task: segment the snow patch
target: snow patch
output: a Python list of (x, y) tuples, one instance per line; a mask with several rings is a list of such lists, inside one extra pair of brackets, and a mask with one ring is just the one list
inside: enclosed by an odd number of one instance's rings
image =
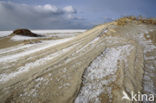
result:
[(13, 32), (11, 31), (0, 31), (0, 37), (4, 37), (9, 35)]
[[(152, 29), (148, 31), (145, 31), (145, 35), (144, 33), (142, 33), (135, 36), (137, 36), (136, 38), (138, 42), (139, 40), (139, 44), (143, 47), (144, 51), (144, 59), (145, 61), (149, 61), (149, 60), (154, 63), (155, 58), (156, 60), (156, 56), (147, 56), (146, 53), (151, 52), (156, 50), (156, 46), (153, 44), (151, 39), (148, 40), (143, 36), (146, 35), (147, 38), (150, 38), (150, 34), (147, 33), (154, 31)], [(152, 79), (153, 73), (152, 75), (154, 68), (155, 70), (154, 66), (146, 64), (145, 63), (145, 68), (149, 69), (147, 70), (149, 71), (145, 71), (144, 78), (143, 77), (144, 81), (143, 79), (144, 85), (144, 91), (148, 93), (151, 93), (156, 95), (155, 90), (155, 89), (153, 81), (154, 82)]]
[[(86, 70), (83, 78), (84, 78), (83, 82), (83, 86), (81, 90), (80, 89), (80, 94), (78, 96), (75, 101), (75, 103), (90, 103), (88, 102), (100, 103), (100, 99), (98, 97), (101, 93), (106, 92), (109, 94), (109, 98), (112, 98), (111, 91), (111, 87), (108, 86), (110, 83), (116, 80), (116, 75), (114, 75), (116, 72), (118, 68), (118, 61), (125, 60), (126, 58), (130, 53), (133, 48), (133, 46), (131, 45), (124, 45), (126, 46), (122, 46), (111, 48), (107, 48), (101, 55), (96, 58)], [(108, 75), (112, 75), (109, 79), (105, 79), (106, 75), (107, 77)], [(102, 86), (106, 85), (105, 86), (105, 87)]]

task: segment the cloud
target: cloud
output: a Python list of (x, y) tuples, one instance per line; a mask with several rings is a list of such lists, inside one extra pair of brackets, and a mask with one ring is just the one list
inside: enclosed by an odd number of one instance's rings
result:
[(72, 6), (67, 6), (63, 8), (59, 8), (54, 5), (49, 4), (41, 5), (33, 5), (21, 4), (10, 2), (0, 2), (0, 30), (11, 30), (19, 28), (39, 29), (78, 29), (89, 27), (88, 26), (87, 22), (83, 19), (80, 19), (80, 17), (75, 16), (77, 12)]
[(58, 12), (58, 8), (56, 6), (48, 4), (44, 5), (40, 5), (33, 7), (38, 11), (45, 11), (54, 13)]
[(76, 10), (71, 6), (67, 6), (63, 8), (64, 11), (68, 13), (76, 13)]

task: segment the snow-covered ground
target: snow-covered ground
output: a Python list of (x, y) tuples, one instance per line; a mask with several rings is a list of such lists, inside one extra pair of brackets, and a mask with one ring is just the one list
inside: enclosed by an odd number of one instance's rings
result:
[(69, 37), (77, 35), (79, 33), (81, 33), (87, 30), (33, 30), (31, 31), (37, 34), (44, 35), (48, 37), (56, 37), (54, 36), (61, 37)]
[[(70, 29), (72, 30), (30, 30), (33, 32), (37, 34), (46, 35), (50, 34), (48, 35), (52, 34), (56, 34), (53, 36), (69, 36), (70, 35), (71, 36), (76, 34), (74, 33), (78, 33), (86, 31), (87, 30), (74, 30)], [(13, 31), (0, 31), (0, 37), (2, 37), (10, 35), (12, 32)]]
[[(118, 68), (118, 61), (123, 61), (123, 59), (126, 63), (126, 59), (127, 57), (130, 53), (133, 48), (133, 46), (131, 45), (124, 45), (126, 46), (122, 46), (110, 48), (107, 49), (91, 63), (84, 74), (84, 76), (83, 85), (79, 95), (78, 96), (75, 101), (75, 103), (87, 103), (91, 102), (96, 103), (101, 103), (98, 97), (100, 96), (100, 94), (104, 92), (109, 94), (110, 101), (112, 97), (111, 90), (112, 88), (108, 86), (111, 83), (116, 80), (115, 74)], [(108, 79), (104, 79), (104, 78), (109, 75), (113, 75), (112, 77)]]
[(79, 29), (81, 30), (74, 30), (70, 29), (72, 30), (31, 30), (32, 32), (41, 34), (54, 33), (69, 33), (82, 32), (87, 31), (82, 29), (83, 30)]
[(10, 35), (12, 32), (13, 31), (0, 31), (0, 37), (2, 37)]

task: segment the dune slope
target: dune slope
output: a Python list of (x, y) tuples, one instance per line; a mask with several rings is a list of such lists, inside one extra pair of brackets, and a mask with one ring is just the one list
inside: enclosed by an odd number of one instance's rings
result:
[(136, 92), (151, 94), (151, 93), (156, 95), (156, 52), (156, 25), (149, 23), (145, 23), (141, 21), (137, 20), (133, 20), (126, 18), (123, 25), (121, 25), (123, 21), (116, 21), (97, 26), (76, 36), (62, 39), (54, 40), (52, 38), (44, 40), (36, 43), (31, 40), (32, 43), (22, 43), (6, 48), (0, 49), (0, 99), (1, 103), (75, 103), (131, 103), (133, 102), (125, 99), (122, 101), (123, 93), (124, 92), (130, 95), (131, 91)]

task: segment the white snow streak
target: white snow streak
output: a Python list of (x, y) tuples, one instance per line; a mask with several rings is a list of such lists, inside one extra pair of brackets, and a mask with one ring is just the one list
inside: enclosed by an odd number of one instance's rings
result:
[(7, 48), (3, 49), (0, 49), (0, 54), (12, 52), (19, 50), (28, 48), (32, 46), (36, 45), (38, 44), (29, 44), (25, 45), (19, 45)]
[(44, 65), (49, 61), (55, 58), (63, 53), (69, 52), (72, 48), (76, 46), (77, 45), (73, 46), (72, 46), (61, 50), (55, 53), (49, 55), (43, 58), (39, 59), (34, 62), (28, 63), (23, 66), (19, 68), (18, 69), (17, 71), (13, 72), (9, 73), (11, 74), (6, 74), (4, 73), (5, 74), (0, 74), (0, 83), (3, 83), (10, 80), (11, 79), (25, 72), (27, 72), (31, 70), (29, 69), (39, 66)]
[(45, 45), (40, 46), (36, 48), (36, 47), (33, 49), (24, 51), (17, 54), (10, 55), (4, 56), (0, 58), (0, 62), (8, 62), (10, 60), (15, 61), (19, 58), (25, 56), (39, 51), (42, 50), (52, 47), (59, 44), (64, 43), (68, 41), (74, 39), (72, 38), (65, 38), (67, 39), (54, 40), (50, 41), (47, 43), (45, 43)]
[(32, 39), (38, 39), (40, 37), (31, 37), (19, 35), (16, 35), (12, 37), (11, 40), (16, 41), (31, 40)]

